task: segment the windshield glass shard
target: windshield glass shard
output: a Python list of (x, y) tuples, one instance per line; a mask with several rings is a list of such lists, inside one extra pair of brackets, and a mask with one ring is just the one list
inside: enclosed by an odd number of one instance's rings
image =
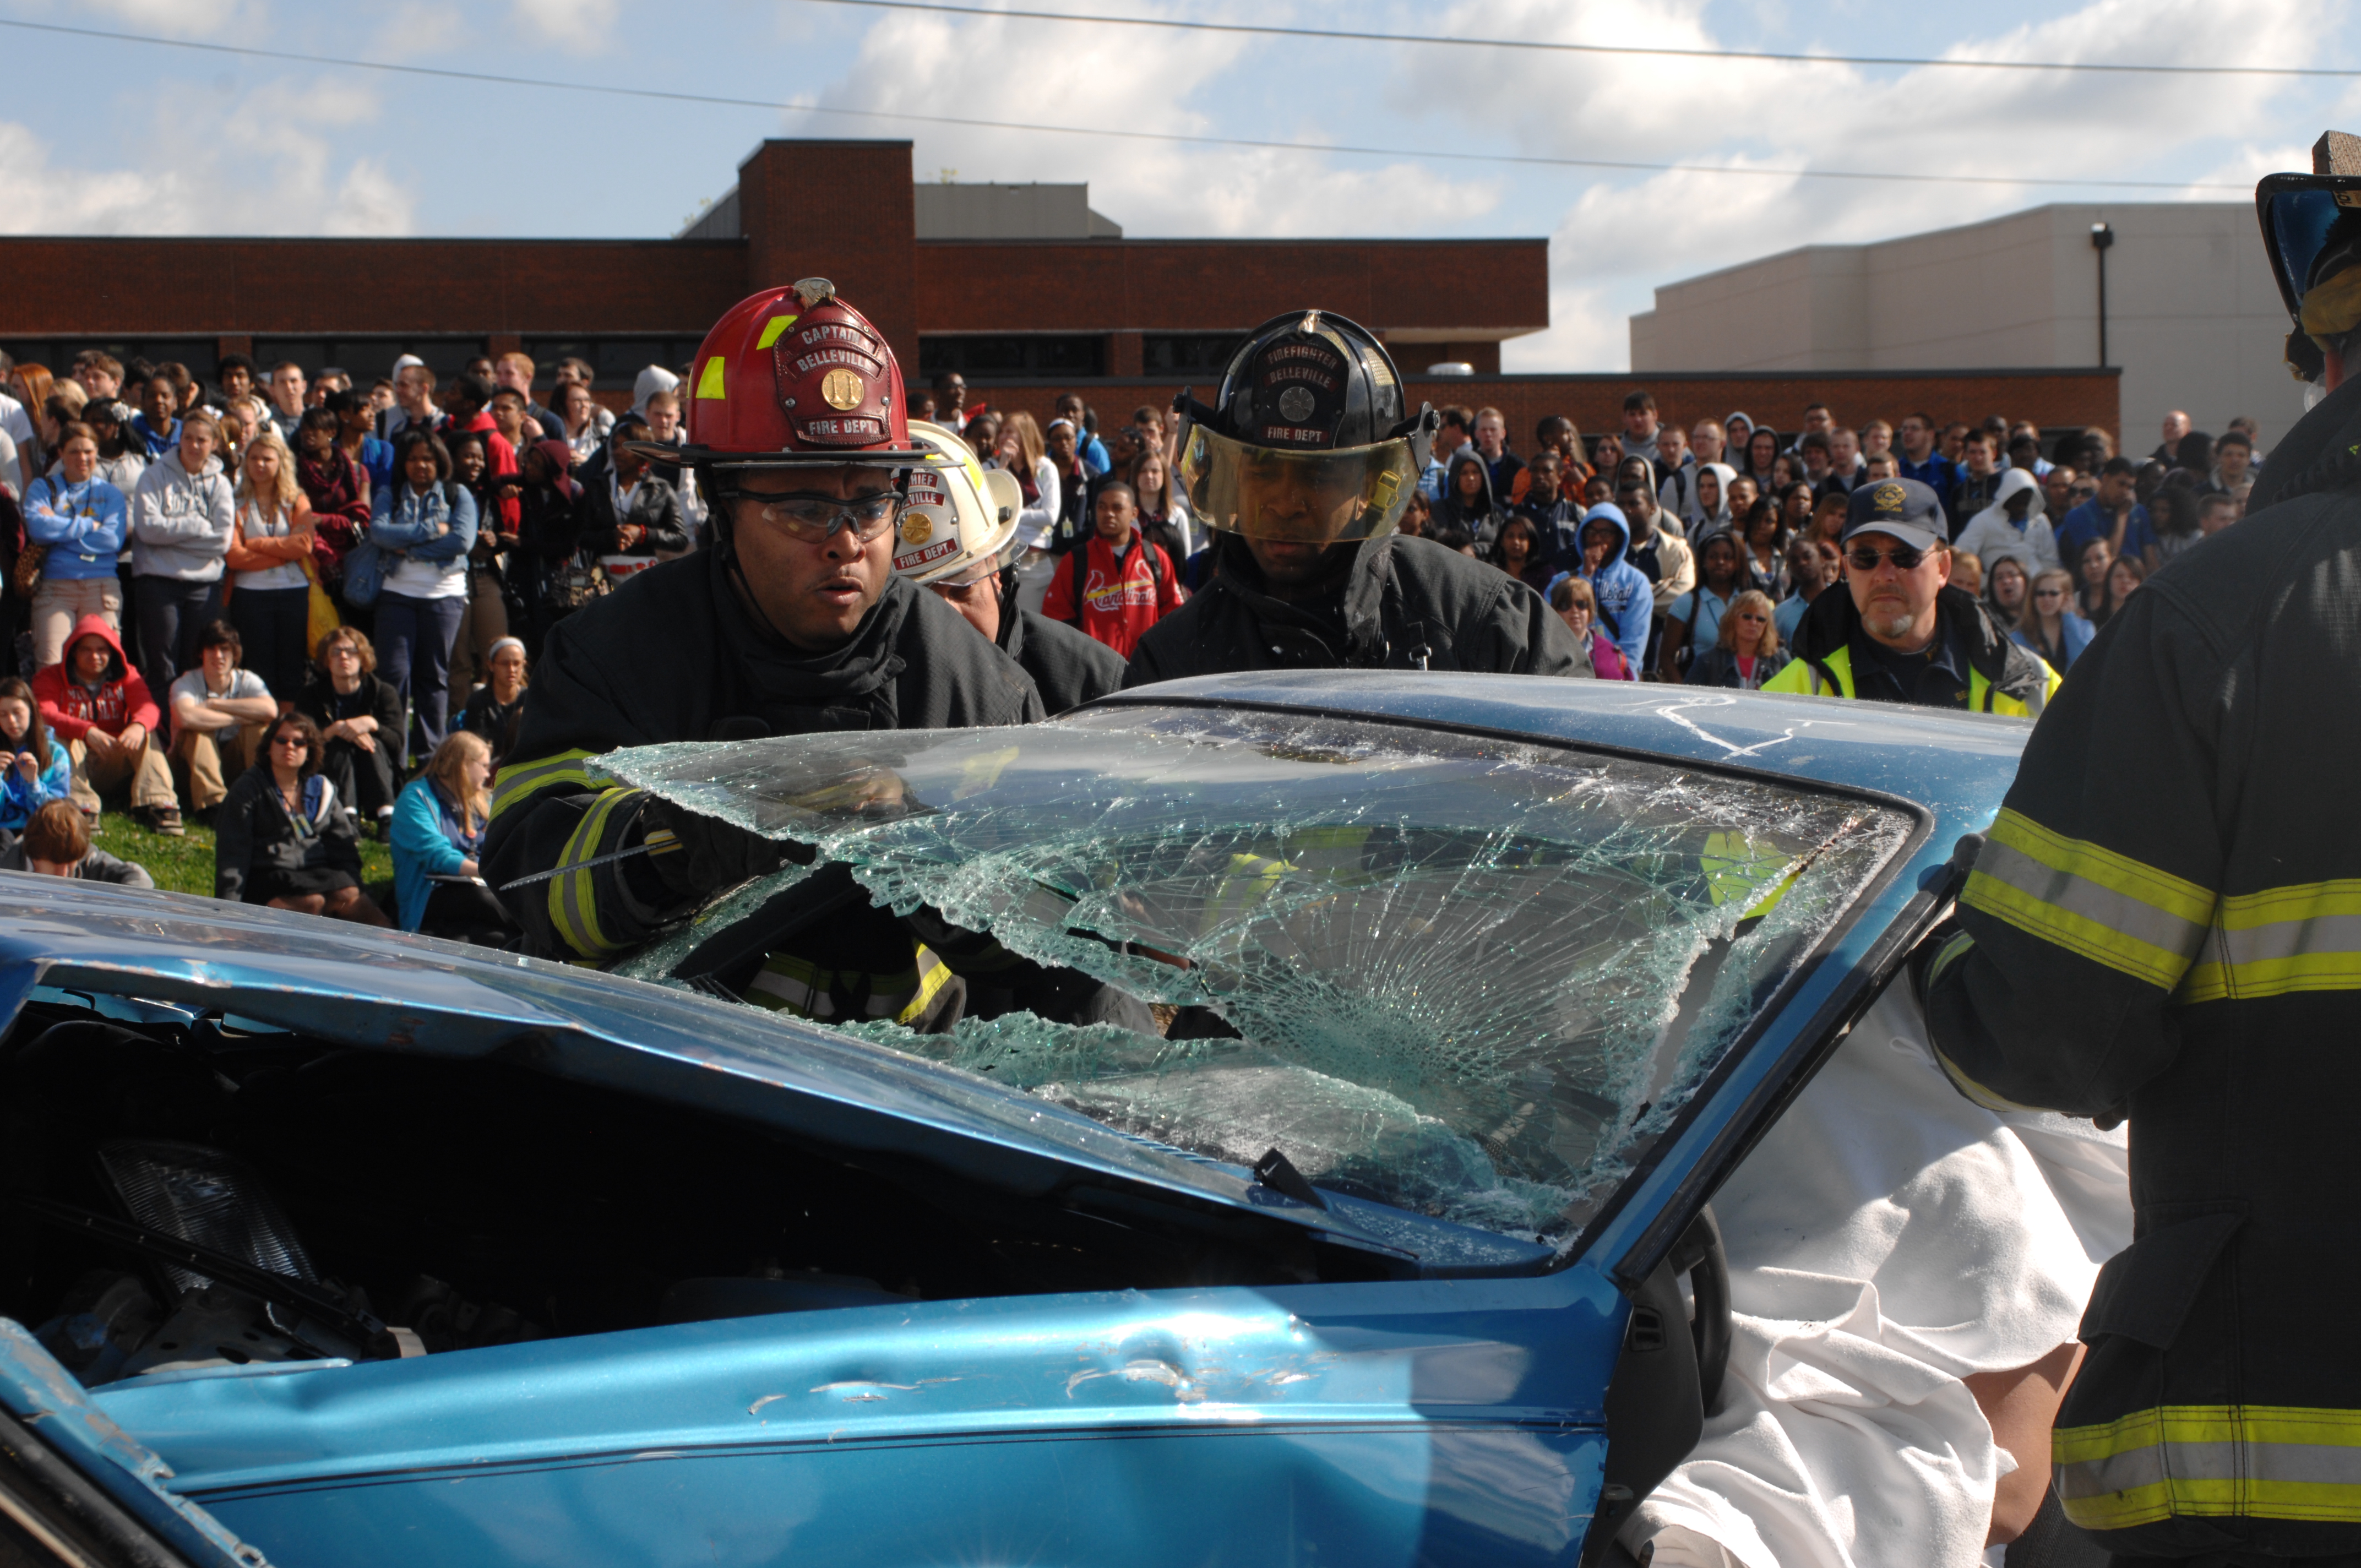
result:
[[(1314, 1184), (1526, 1239), (1568, 1240), (1845, 909), (1909, 837), (1900, 810), (1782, 784), (1564, 749), (1312, 716), (1126, 707), (1026, 729), (845, 734), (642, 748), (599, 760), (615, 777), (849, 865), (876, 901), (906, 912), (923, 905), (1027, 958), (1082, 971), (1155, 1003), (1207, 1010), (1239, 1037), (1171, 1039), (1010, 1014), (932, 1038), (893, 1030), (890, 1044), (985, 1074), (1136, 1135), (1245, 1167), (1276, 1147)], [(695, 941), (685, 935), (629, 970), (655, 979)], [(769, 887), (732, 895), (730, 910), (758, 905)], [(718, 906), (696, 930), (727, 926)]]

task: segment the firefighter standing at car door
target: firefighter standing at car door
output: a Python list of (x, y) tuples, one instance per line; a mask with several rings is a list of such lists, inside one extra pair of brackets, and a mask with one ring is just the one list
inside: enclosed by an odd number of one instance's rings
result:
[(2015, 642), (1977, 596), (1949, 586), (1951, 558), (1934, 491), (1916, 480), (1887, 479), (1851, 491), (1841, 545), (1845, 592), (1821, 592), (1802, 617), (1791, 641), (1794, 658), (1763, 690), (1950, 707), (2021, 717), (2039, 715), (2061, 678), (2031, 651)]
[(1278, 316), (1257, 330), (1230, 359), (1213, 408), (1181, 394), (1179, 472), (1193, 515), (1216, 532), (1213, 580), (1139, 639), (1125, 685), (1231, 671), (1341, 667), (1566, 675), (1585, 655), (1537, 591), (1513, 577), (1425, 539), (1400, 537), (1393, 530), (1424, 469), (1438, 419), (1429, 408), (1406, 417), (1399, 373), (1383, 346), (1361, 326), (1334, 314), (1313, 310)]
[[(693, 465), (711, 509), (714, 548), (643, 570), (551, 630), (511, 757), (500, 770), (483, 861), (539, 954), (602, 960), (628, 949), (712, 893), (778, 866), (781, 846), (593, 777), (591, 759), (615, 747), (842, 730), (962, 727), (1025, 722), (1043, 716), (1031, 679), (936, 597), (891, 571), (907, 470), (928, 458), (907, 436), (902, 378), (890, 345), (825, 280), (808, 280), (744, 300), (709, 332), (697, 357), (686, 444), (668, 456)], [(941, 964), (885, 912), (869, 909), (810, 938), (820, 949), (777, 957), (748, 999), (818, 1016), (923, 1018), (949, 981)]]
[(1958, 932), (1933, 939), (1919, 959), (1935, 1045), (1954, 1082), (1972, 1099), (2129, 1123), (2136, 1241), (2103, 1267), (2081, 1329), (2087, 1354), (2053, 1432), (2059, 1499), (2068, 1517), (2124, 1562), (2361, 1563), (2361, 1161), (2353, 1127), (2361, 1095), (2361, 140), (2333, 135), (2315, 148), (2315, 175), (2270, 175), (2257, 191), (2266, 242), (2292, 317), (2290, 361), (2327, 392), (2272, 454), (2246, 521), (2171, 561), (2105, 626), (2041, 721), (1960, 898)]
[(1138, 527), (1136, 496), (1128, 484), (1112, 480), (1101, 488), (1093, 503), (1093, 536), (1060, 557), (1046, 596), (1042, 613), (1052, 620), (1071, 624), (1127, 660), (1147, 630), (1185, 601), (1172, 561), (1160, 546), (1145, 539)]

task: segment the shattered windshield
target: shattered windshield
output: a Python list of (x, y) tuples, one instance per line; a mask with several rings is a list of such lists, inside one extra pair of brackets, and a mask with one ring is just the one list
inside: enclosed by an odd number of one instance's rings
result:
[[(817, 736), (644, 748), (600, 759), (614, 776), (848, 865), (876, 902), (906, 913), (922, 905), (1027, 959), (1082, 971), (1154, 1004), (1162, 1035), (1008, 1014), (923, 1036), (885, 1023), (853, 1026), (866, 1037), (989, 1076), (1132, 1134), (1246, 1167), (1274, 1148), (1314, 1184), (1526, 1239), (1568, 1241), (1767, 1001), (1910, 835), (1903, 811), (1769, 781), (1575, 751), (1323, 717), (1126, 707), (1024, 729)], [(698, 940), (809, 873), (793, 868), (736, 894), (623, 969), (661, 980)]]

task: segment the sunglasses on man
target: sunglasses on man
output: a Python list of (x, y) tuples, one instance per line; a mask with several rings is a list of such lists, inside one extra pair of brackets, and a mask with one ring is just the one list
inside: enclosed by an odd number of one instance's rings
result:
[(1875, 571), (1883, 562), (1890, 559), (1898, 571), (1907, 572), (1916, 569), (1927, 557), (1927, 552), (1896, 543), (1888, 550), (1883, 551), (1864, 545), (1852, 547), (1847, 554), (1847, 559), (1853, 570), (1865, 574)]

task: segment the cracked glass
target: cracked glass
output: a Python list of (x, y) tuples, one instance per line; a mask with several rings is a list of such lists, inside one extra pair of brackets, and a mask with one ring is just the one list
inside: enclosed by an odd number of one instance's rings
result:
[[(1038, 962), (1078, 970), (1152, 1003), (1172, 1037), (1010, 1014), (963, 1020), (946, 1036), (869, 1024), (852, 1031), (1073, 1108), (1121, 1131), (1244, 1167), (1275, 1147), (1313, 1184), (1527, 1240), (1567, 1242), (1779, 988), (1910, 835), (1902, 810), (1774, 782), (1609, 755), (1334, 718), (1127, 707), (1023, 729), (842, 734), (642, 748), (599, 759), (614, 777), (849, 866), (874, 900), (906, 914), (923, 905)], [(701, 938), (807, 873), (796, 866), (710, 905), (696, 925), (621, 967), (660, 980)]]

